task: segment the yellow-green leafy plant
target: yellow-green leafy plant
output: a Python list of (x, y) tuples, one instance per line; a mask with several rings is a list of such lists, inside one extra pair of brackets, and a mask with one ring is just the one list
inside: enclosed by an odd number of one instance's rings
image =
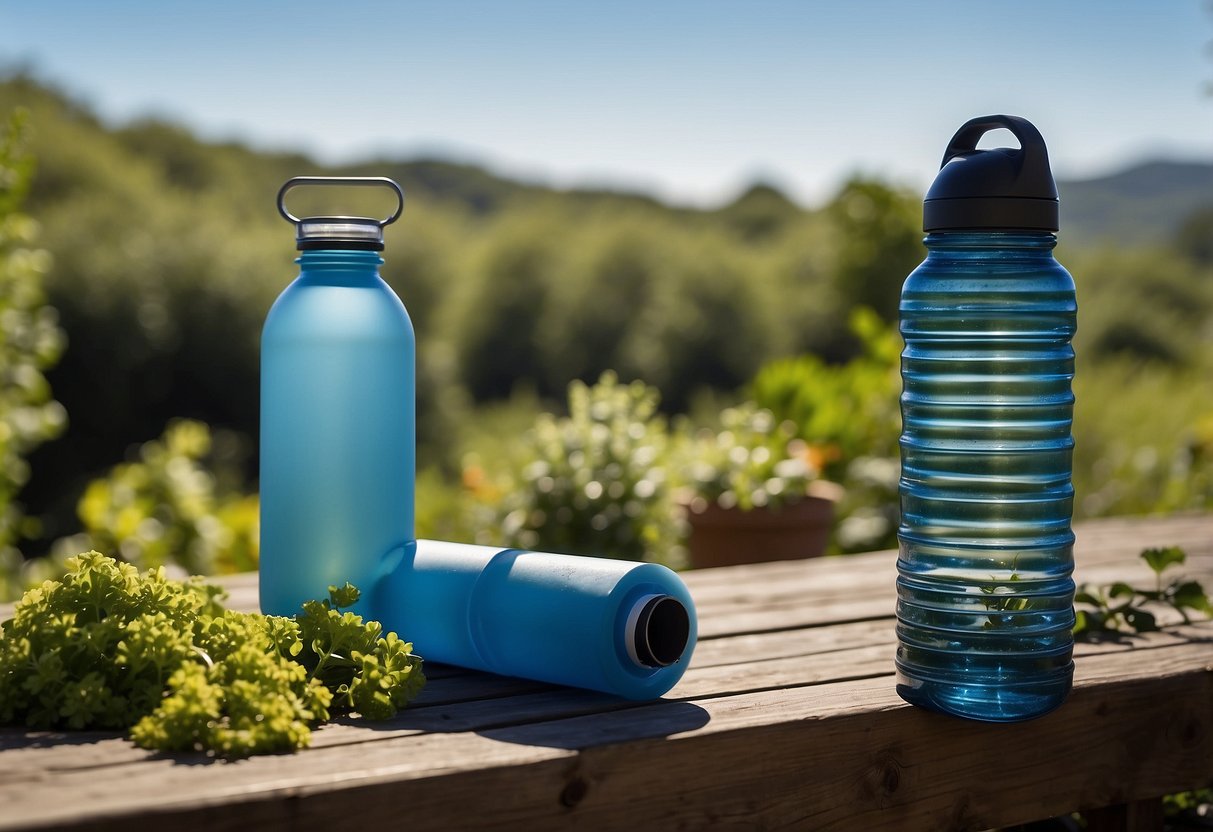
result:
[(172, 421), (160, 438), (141, 445), (136, 460), (116, 465), (107, 476), (90, 482), (79, 502), (77, 511), (84, 531), (56, 544), (59, 552), (93, 549), (113, 554), (141, 568), (175, 564), (190, 573), (205, 573), (243, 571), (256, 568), (258, 551), (258, 505), (256, 496), (222, 492), (208, 463), (213, 444), (211, 431), (205, 423), (189, 420)]
[(29, 590), (4, 625), (0, 648), (0, 724), (21, 723), (33, 728), (104, 729), (129, 730), (134, 743), (149, 749), (204, 752), (224, 758), (293, 750), (309, 745), (312, 727), (328, 719), (333, 711), (355, 711), (367, 719), (389, 719), (421, 690), (425, 680), (411, 644), (344, 609), (358, 601), (358, 591), (350, 585), (329, 588), (328, 600), (307, 602), (293, 618), (224, 610), (220, 590), (196, 577), (184, 582), (167, 578), (163, 567), (140, 573), (134, 566), (91, 552), (67, 559), (65, 577)]

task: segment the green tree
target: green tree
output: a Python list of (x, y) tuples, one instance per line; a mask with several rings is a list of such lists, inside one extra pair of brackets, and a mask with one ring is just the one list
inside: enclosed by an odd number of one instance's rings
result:
[(732, 203), (721, 210), (720, 215), (727, 225), (748, 242), (754, 243), (767, 241), (783, 232), (790, 222), (802, 214), (802, 210), (776, 188), (763, 182), (750, 187)]
[(855, 177), (848, 181), (824, 211), (832, 227), (837, 252), (833, 272), (836, 288), (846, 307), (866, 306), (874, 310), (886, 321), (896, 321), (901, 287), (907, 274), (923, 260), (926, 253), (921, 241), (921, 202), (917, 195), (873, 179)]
[(451, 328), (457, 351), (459, 375), (474, 398), (480, 401), (507, 397), (518, 380), (535, 380), (543, 377), (543, 357), (539, 344), (541, 327), (553, 277), (555, 246), (548, 224), (540, 221), (502, 223), (488, 240), (479, 260), (474, 265)]

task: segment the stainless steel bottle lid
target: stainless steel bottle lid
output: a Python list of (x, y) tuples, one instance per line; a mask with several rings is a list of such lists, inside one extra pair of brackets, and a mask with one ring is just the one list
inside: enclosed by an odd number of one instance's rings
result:
[[(401, 187), (394, 181), (385, 177), (324, 177), (300, 176), (289, 179), (278, 192), (277, 205), (281, 215), (296, 226), (296, 241), (298, 250), (335, 249), (383, 251), (383, 227), (396, 221), (402, 213), (404, 197)], [(390, 189), (397, 195), (397, 207), (391, 215), (383, 219), (349, 216), (330, 216), (298, 217), (288, 211), (284, 201), (287, 193), (295, 187), (308, 185), (382, 186)]]

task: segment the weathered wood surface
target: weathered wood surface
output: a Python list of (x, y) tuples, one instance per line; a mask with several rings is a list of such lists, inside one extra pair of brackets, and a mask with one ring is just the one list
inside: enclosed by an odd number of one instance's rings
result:
[[(637, 704), (598, 694), (436, 666), (426, 668), (431, 680), (418, 702), (388, 724), (341, 722), (319, 729), (308, 751), (228, 763), (197, 756), (146, 753), (111, 733), (66, 734), (0, 729), (0, 828), (114, 828), (138, 822), (213, 830), (259, 827), (315, 828), (383, 823), (414, 828), (697, 828), (711, 825), (766, 828), (927, 830), (982, 829), (1116, 803), (1150, 808), (1149, 798), (1213, 781), (1213, 623), (1195, 624), (1144, 637), (1078, 647), (1075, 691), (1056, 713), (1022, 725), (985, 725), (934, 715), (903, 704), (892, 685), (894, 555), (877, 553), (845, 558), (732, 567), (685, 574), (701, 618), (702, 640), (684, 679), (663, 701)], [(1213, 515), (1121, 520), (1079, 526), (1078, 582), (1149, 581), (1136, 555), (1143, 546), (1182, 544), (1190, 556), (1183, 573), (1213, 581)], [(229, 581), (233, 606), (256, 606), (255, 580), (243, 576)]]

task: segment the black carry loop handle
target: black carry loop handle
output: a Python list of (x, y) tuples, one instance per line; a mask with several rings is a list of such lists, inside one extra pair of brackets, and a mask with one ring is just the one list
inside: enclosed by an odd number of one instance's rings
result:
[[(277, 208), (284, 219), (295, 224), (297, 232), (296, 242), (299, 250), (328, 248), (374, 250), (383, 250), (383, 228), (397, 220), (401, 215), (404, 205), (404, 194), (399, 184), (387, 177), (344, 177), (298, 176), (290, 179), (280, 188), (277, 197)], [(309, 185), (366, 186), (381, 186), (391, 189), (397, 196), (397, 206), (393, 213), (382, 219), (347, 216), (296, 217), (285, 207), (285, 199), (289, 191), (297, 187)]]
[[(1056, 231), (1058, 227), (1058, 195), (1051, 171), (1045, 141), (1036, 127), (1024, 118), (1007, 115), (990, 115), (969, 120), (956, 132), (947, 146), (939, 172), (924, 201), (924, 230), (1029, 230)], [(977, 149), (978, 142), (987, 132), (1002, 128), (1009, 130), (1020, 143), (1020, 148)]]

